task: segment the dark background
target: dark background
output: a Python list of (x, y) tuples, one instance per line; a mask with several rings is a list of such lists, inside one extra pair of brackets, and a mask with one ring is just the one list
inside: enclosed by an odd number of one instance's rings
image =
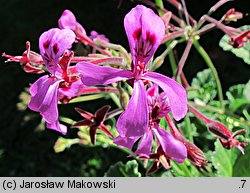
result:
[[(34, 131), (34, 129), (40, 121), (40, 116), (36, 113), (27, 110), (23, 112), (17, 110), (16, 103), (19, 101), (18, 96), (22, 90), (39, 77), (35, 75), (25, 74), (18, 64), (14, 63), (4, 64), (4, 59), (0, 57), (0, 93), (1, 97), (0, 104), (0, 176), (102, 176), (109, 166), (121, 160), (126, 161), (127, 159), (125, 154), (118, 150), (112, 149), (106, 149), (99, 147), (91, 147), (87, 148), (76, 145), (67, 150), (62, 153), (56, 154), (53, 149), (53, 145), (60, 134), (50, 130), (46, 130), (42, 132)], [(83, 25), (89, 35), (90, 30), (95, 30), (106, 35), (112, 42), (121, 44), (128, 49), (128, 45), (123, 26), (123, 19), (125, 15), (136, 3), (131, 1), (105, 0), (78, 1), (76, 0), (45, 0), (41, 1), (35, 0), (1, 0), (0, 13), (0, 24), (1, 28), (0, 35), (0, 53), (5, 52), (12, 55), (19, 55), (25, 50), (25, 41), (30, 40), (33, 51), (38, 51), (38, 38), (45, 31), (53, 27), (57, 27), (57, 21), (64, 9), (70, 9), (75, 15), (79, 23)], [(224, 52), (218, 45), (218, 43), (223, 34), (218, 29), (202, 36), (200, 43), (204, 46), (212, 59), (218, 71), (224, 92), (232, 85), (240, 83), (245, 83), (249, 80), (250, 74), (250, 66), (246, 64), (240, 59), (228, 52)], [(193, 48), (184, 69), (189, 82), (196, 73), (207, 67)], [(202, 1), (192, 0), (187, 0), (187, 6), (189, 11), (196, 20), (209, 10), (209, 9), (217, 0)], [(249, 0), (236, 0), (238, 1), (228, 3), (212, 16), (219, 18), (230, 8), (235, 7), (239, 12), (248, 13), (250, 5)], [(83, 104), (86, 109), (92, 111), (102, 105), (102, 100)], [(168, 61), (160, 70), (164, 74), (171, 75), (170, 67)], [(249, 15), (235, 25), (237, 27), (242, 25), (250, 24), (249, 19)], [(28, 115), (35, 116), (31, 121), (24, 121), (24, 117)], [(70, 131), (67, 137), (76, 137), (75, 131)], [(68, 106), (66, 108), (72, 110), (72, 107)], [(182, 46), (179, 51), (183, 51)]]

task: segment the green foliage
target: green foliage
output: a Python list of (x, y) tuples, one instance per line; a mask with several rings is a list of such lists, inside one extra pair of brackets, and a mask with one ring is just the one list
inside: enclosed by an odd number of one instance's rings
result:
[(238, 177), (250, 177), (250, 159), (249, 161), (250, 153), (250, 146), (249, 146), (245, 149), (245, 153), (244, 155), (242, 154), (239, 156), (235, 162), (235, 164), (233, 170), (233, 176)]
[(197, 73), (197, 77), (193, 78), (191, 85), (191, 89), (188, 93), (188, 97), (190, 100), (192, 99), (196, 101), (197, 102), (205, 103), (206, 104), (210, 101), (212, 101), (215, 97), (217, 92), (216, 91), (216, 85), (215, 80), (212, 74), (210, 69), (206, 69), (202, 71)]
[(129, 161), (125, 164), (124, 164), (120, 161), (115, 164), (109, 168), (109, 169), (105, 174), (106, 177), (141, 177), (141, 173), (138, 170), (138, 164), (136, 160), (131, 160), (133, 161)]
[(237, 158), (237, 156), (241, 153), (238, 149), (234, 148), (230, 150), (225, 149), (221, 144), (219, 140), (218, 139), (215, 143), (215, 151), (213, 152), (212, 153), (211, 157), (213, 166), (216, 170), (216, 172), (218, 176), (229, 177), (233, 176), (233, 167)]
[[(238, 57), (243, 59), (245, 63), (250, 64), (250, 43), (246, 43), (243, 47), (239, 48), (234, 48), (229, 44), (230, 40), (230, 37), (228, 35), (224, 35), (220, 41), (219, 44), (220, 47), (222, 47), (224, 51), (230, 51), (236, 55)], [(250, 25), (246, 25), (239, 28), (240, 29), (243, 31), (249, 30), (250, 29)]]
[(228, 100), (228, 108), (233, 112), (237, 111), (239, 109), (243, 110), (244, 109), (248, 108), (250, 105), (250, 80), (246, 85), (242, 84), (235, 85), (229, 88), (229, 89), (226, 93)]

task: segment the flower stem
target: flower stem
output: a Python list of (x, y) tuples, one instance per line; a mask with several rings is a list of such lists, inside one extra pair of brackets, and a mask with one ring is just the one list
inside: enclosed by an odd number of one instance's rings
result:
[(212, 121), (211, 120), (195, 108), (190, 104), (188, 104), (189, 111), (199, 119), (206, 124), (208, 124)]
[(59, 119), (61, 121), (70, 125), (72, 125), (77, 122), (67, 117), (60, 116)]
[(214, 12), (220, 7), (226, 3), (232, 0), (221, 0), (219, 1), (215, 4), (215, 5), (211, 7), (208, 13), (208, 15), (210, 15)]
[(193, 143), (193, 140), (192, 131), (190, 119), (188, 114), (187, 114), (184, 119), (186, 128), (185, 130), (186, 130), (187, 139)]
[(192, 175), (188, 168), (186, 164), (187, 164), (187, 161), (186, 161), (183, 163), (179, 164), (180, 168), (181, 168), (185, 175), (185, 177), (191, 177)]
[(192, 46), (193, 40), (193, 38), (190, 38), (187, 44), (183, 54), (180, 61), (179, 62), (177, 71), (175, 75), (174, 74), (176, 80), (182, 72), (184, 65), (190, 52)]
[(151, 70), (154, 71), (158, 68), (164, 63), (165, 59), (165, 58), (173, 48), (177, 45), (178, 41), (174, 40), (172, 42), (168, 44), (167, 49), (159, 56), (153, 61), (153, 65)]
[(179, 176), (184, 176), (184, 173), (182, 169), (180, 169), (180, 167), (174, 162), (173, 161), (171, 165), (172, 169), (173, 170), (175, 170), (171, 173), (175, 174), (175, 173)]
[(185, 0), (181, 0), (183, 7), (183, 11), (185, 16), (186, 22), (187, 25), (190, 26), (189, 17), (187, 16), (189, 16), (186, 6)]
[(84, 95), (97, 94), (112, 93), (116, 93), (118, 94), (119, 92), (117, 88), (111, 87), (86, 87), (88, 88), (83, 88), (79, 93), (79, 95)]
[(112, 54), (111, 54), (105, 50), (102, 49), (96, 46), (92, 40), (87, 36), (81, 35), (83, 34), (78, 34), (80, 40), (83, 44), (87, 43), (95, 49), (99, 51), (101, 53), (108, 56), (112, 56)]
[(250, 121), (250, 116), (246, 109), (245, 108), (242, 112), (243, 114), (246, 118), (246, 119)]
[(211, 70), (216, 82), (218, 94), (218, 96), (221, 106), (221, 107), (224, 111), (223, 97), (223, 94), (220, 80), (219, 79), (218, 72), (217, 74), (216, 68), (215, 68), (213, 63), (209, 56), (204, 49), (199, 43), (197, 40), (194, 40), (193, 43), (194, 46), (198, 52), (202, 57), (208, 66)]
[(92, 94), (94, 95), (81, 96), (77, 98), (75, 98), (69, 101), (68, 103), (75, 103), (88, 101), (93, 100), (99, 99), (105, 97), (105, 95), (103, 94)]
[(168, 42), (166, 43), (168, 48), (170, 48), (169, 51), (169, 59), (172, 71), (173, 74), (175, 74), (177, 70), (177, 63), (176, 63), (174, 55), (173, 50), (170, 46), (171, 44), (172, 43)]
[(117, 94), (113, 93), (109, 93), (109, 96), (117, 106), (119, 108), (123, 108), (121, 106), (119, 96), (118, 98)]
[(116, 109), (112, 111), (107, 113), (106, 116), (105, 120), (112, 118), (120, 114), (125, 110), (119, 108), (117, 109)]

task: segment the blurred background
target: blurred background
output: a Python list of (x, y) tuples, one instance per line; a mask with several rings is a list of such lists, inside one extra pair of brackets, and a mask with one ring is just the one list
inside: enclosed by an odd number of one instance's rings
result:
[[(19, 103), (19, 94), (31, 83), (38, 79), (39, 75), (26, 74), (17, 63), (4, 63), (4, 58), (0, 57), (0, 93), (1, 97), (0, 104), (0, 176), (103, 176), (110, 166), (118, 161), (128, 161), (127, 155), (116, 149), (97, 147), (86, 147), (75, 145), (69, 149), (61, 153), (55, 153), (53, 147), (55, 142), (60, 134), (50, 130), (40, 131), (35, 130), (41, 119), (38, 113), (32, 112), (28, 109), (24, 111), (18, 111), (16, 103)], [(123, 26), (123, 19), (126, 13), (138, 3), (126, 0), (93, 0), (89, 1), (67, 0), (45, 0), (41, 1), (35, 0), (1, 0), (0, 13), (0, 53), (4, 52), (11, 55), (21, 55), (25, 49), (25, 42), (30, 41), (32, 50), (38, 52), (38, 39), (41, 34), (53, 27), (57, 27), (57, 22), (64, 9), (69, 9), (74, 13), (78, 21), (86, 30), (88, 34), (93, 30), (105, 35), (114, 43), (120, 44), (128, 49), (128, 44)], [(212, 59), (218, 71), (224, 92), (232, 85), (248, 82), (250, 75), (250, 66), (245, 63), (230, 52), (224, 52), (218, 45), (223, 33), (217, 29), (204, 35), (200, 41)], [(205, 63), (193, 49), (187, 60), (184, 70), (188, 80), (190, 82), (197, 72), (207, 67)], [(194, 18), (198, 19), (209, 10), (210, 7), (217, 2), (216, 0), (204, 1), (188, 0), (186, 3), (189, 11)], [(219, 9), (214, 15), (215, 18), (219, 18), (229, 9), (235, 7), (237, 11), (248, 13), (250, 5), (249, 0), (238, 0), (227, 4)], [(103, 105), (102, 99), (90, 102), (81, 104), (83, 108), (92, 112)], [(162, 73), (171, 76), (171, 71), (168, 61), (158, 70)], [(72, 106), (66, 104), (63, 115), (71, 114), (71, 117), (80, 118), (76, 113), (72, 114)], [(235, 27), (243, 25), (250, 24), (249, 15), (238, 22)], [(71, 129), (66, 137), (75, 137), (77, 132)], [(173, 10), (170, 4), (168, 9)], [(183, 48), (179, 47), (181, 53)]]

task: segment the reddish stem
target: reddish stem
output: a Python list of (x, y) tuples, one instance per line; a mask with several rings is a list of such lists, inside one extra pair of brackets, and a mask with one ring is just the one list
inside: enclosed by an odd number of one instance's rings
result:
[(220, 7), (226, 3), (232, 0), (221, 0), (219, 1), (215, 4), (215, 5), (211, 7), (208, 13), (209, 15), (214, 12)]
[[(156, 9), (163, 11), (164, 13), (168, 12), (168, 10), (164, 8), (162, 8), (158, 6), (154, 3), (149, 0), (139, 0), (137, 1), (145, 3)], [(179, 26), (184, 26), (184, 24), (183, 20), (182, 20), (172, 13), (172, 19), (177, 23), (178, 23)]]
[(183, 72), (180, 74), (182, 85), (183, 85), (185, 89), (189, 88), (190, 86)]
[(197, 118), (201, 120), (206, 124), (212, 123), (211, 122), (211, 120), (200, 112), (195, 108), (191, 105), (189, 103), (188, 105), (189, 111), (194, 114)]
[(106, 93), (116, 93), (118, 94), (119, 92), (117, 88), (109, 87), (86, 87), (88, 88), (83, 88), (80, 92), (79, 94), (82, 95), (91, 94)]
[(92, 40), (88, 37), (86, 36), (81, 35), (83, 34), (77, 34), (77, 36), (83, 44), (87, 43), (95, 49), (99, 51), (100, 52), (105, 55), (112, 56), (112, 54), (111, 54), (105, 50), (102, 49), (96, 46)]
[(165, 35), (162, 41), (162, 43), (164, 43), (169, 40), (180, 36), (184, 35), (185, 31), (186, 30), (178, 30), (180, 31), (176, 31), (169, 34)]
[(175, 75), (175, 80), (177, 79), (180, 74), (181, 74), (185, 63), (190, 51), (192, 46), (193, 40), (194, 39), (190, 38), (185, 49), (183, 54), (178, 65), (178, 67), (177, 71)]

